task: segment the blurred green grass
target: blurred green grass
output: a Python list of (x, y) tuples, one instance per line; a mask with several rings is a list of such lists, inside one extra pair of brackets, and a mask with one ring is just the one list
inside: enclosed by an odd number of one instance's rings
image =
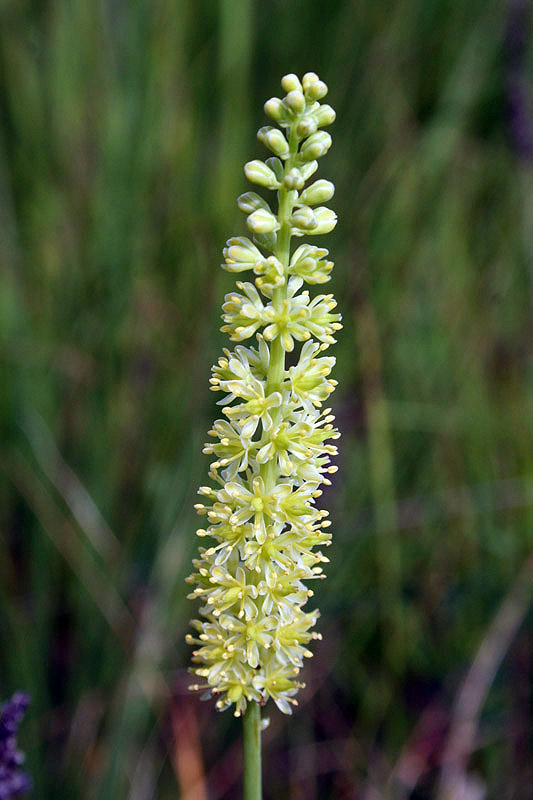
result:
[[(263, 122), (262, 103), (278, 91), (281, 74), (315, 69), (327, 82), (337, 115), (333, 147), (320, 172), (335, 181), (339, 227), (328, 239), (336, 264), (333, 283), (346, 322), (337, 349), (335, 408), (343, 434), (339, 476), (327, 499), (336, 528), (328, 581), (316, 588), (325, 641), (308, 667), (310, 692), (296, 721), (275, 720), (265, 747), (269, 798), (364, 797), (369, 785), (381, 793), (424, 708), (433, 703), (448, 715), (459, 682), (533, 544), (532, 364), (531, 359), (532, 160), (515, 147), (508, 123), (505, 30), (515, 4), (482, 0), (396, 0), (392, 3), (303, 0), (136, 1), (3, 0), (0, 4), (0, 264), (0, 358), (5, 377), (0, 398), (1, 459), (0, 618), (0, 695), (22, 687), (34, 696), (26, 743), (38, 798), (175, 798), (184, 779), (173, 743), (177, 721), (189, 714), (185, 691), (188, 654), (182, 641), (192, 609), (183, 584), (196, 543), (192, 504), (207, 465), (200, 448), (216, 407), (206, 379), (224, 340), (217, 328), (220, 303), (232, 280), (218, 269), (224, 239), (244, 231), (234, 201), (245, 186), (242, 163), (262, 153), (254, 132)], [(520, 749), (531, 747), (531, 708), (527, 685), (533, 673), (530, 619), (509, 654), (490, 696), (474, 766), (488, 783), (488, 798), (526, 798), (533, 765)], [(200, 727), (212, 797), (235, 797), (234, 722), (191, 700)], [(342, 739), (350, 756), (333, 758), (320, 775), (305, 767), (305, 754)], [(531, 34), (527, 33), (523, 75), (532, 72)], [(434, 796), (430, 763), (419, 797)]]

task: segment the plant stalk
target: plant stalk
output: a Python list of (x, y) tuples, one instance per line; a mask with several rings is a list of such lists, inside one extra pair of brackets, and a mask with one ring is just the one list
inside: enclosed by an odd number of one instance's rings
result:
[(249, 702), (243, 717), (243, 800), (262, 800), (261, 764), (261, 717), (259, 705), (255, 702)]
[[(255, 702), (249, 702), (243, 718), (243, 800), (262, 800), (261, 766), (261, 725), (260, 706)], [(286, 275), (290, 257), (291, 226), (290, 219), (293, 208), (288, 190), (283, 185), (279, 192), (278, 218), (281, 225), (278, 235), (277, 247), (274, 253), (282, 264)], [(279, 390), (285, 375), (285, 354), (279, 337), (270, 345), (270, 363), (266, 379), (266, 394)], [(270, 491), (275, 487), (278, 475), (277, 459), (275, 458), (261, 466), (261, 474), (265, 482), (266, 491)], [(290, 155), (285, 165), (284, 174), (292, 167), (298, 150), (298, 142), (293, 125), (289, 139)], [(272, 299), (275, 309), (280, 311), (287, 296), (287, 283), (282, 287), (274, 290)], [(274, 409), (272, 415), (273, 423), (277, 421), (280, 410)]]
[[(288, 190), (282, 184), (279, 193), (278, 219), (281, 225), (278, 235), (277, 246), (274, 253), (283, 266), (286, 278), (290, 257), (291, 228), (290, 219), (293, 209)], [(285, 354), (279, 337), (270, 345), (270, 363), (266, 378), (266, 394), (279, 390), (285, 375)], [(277, 476), (277, 462), (275, 458), (261, 466), (261, 473), (267, 489), (272, 490), (276, 484)], [(284, 175), (290, 170), (294, 163), (294, 159), (298, 150), (298, 143), (293, 126), (289, 138), (290, 155), (284, 166)], [(274, 290), (272, 300), (275, 310), (281, 310), (283, 303), (287, 296), (287, 284)], [(272, 413), (273, 422), (276, 423), (280, 414), (280, 409), (274, 409)]]

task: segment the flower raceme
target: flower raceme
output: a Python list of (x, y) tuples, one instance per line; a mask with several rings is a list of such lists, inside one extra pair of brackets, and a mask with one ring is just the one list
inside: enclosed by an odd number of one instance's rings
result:
[[(245, 165), (244, 174), (253, 184), (277, 192), (277, 211), (258, 193), (248, 191), (237, 200), (252, 236), (230, 238), (223, 251), (223, 269), (234, 273), (253, 272), (253, 281), (239, 281), (224, 300), (222, 329), (236, 345), (233, 351), (226, 350), (213, 369), (211, 389), (224, 395), (219, 402), (225, 418), (214, 421), (204, 452), (213, 456), (209, 476), (214, 486), (202, 486), (197, 511), (208, 523), (196, 533), (211, 540), (210, 547), (200, 547), (194, 573), (187, 580), (195, 587), (189, 597), (201, 600), (200, 619), (191, 622), (197, 633), (186, 638), (194, 646), (192, 671), (202, 682), (190, 688), (206, 688), (205, 698), (216, 695), (219, 710), (235, 705), (235, 716), (243, 714), (249, 701), (263, 705), (271, 697), (283, 713), (290, 714), (300, 684), (298, 677), (305, 658), (313, 655), (306, 645), (320, 635), (312, 631), (320, 612), (302, 610), (313, 593), (307, 582), (324, 577), (322, 565), (328, 560), (320, 549), (330, 544), (328, 513), (314, 505), (335, 469), (329, 461), (337, 452), (333, 441), (339, 437), (330, 408), (322, 409), (337, 384), (330, 376), (336, 359), (323, 355), (341, 326), (332, 294), (311, 295), (304, 287), (328, 282), (333, 265), (325, 248), (303, 243), (291, 254), (291, 238), (329, 233), (336, 224), (336, 214), (322, 204), (332, 199), (334, 184), (321, 178), (305, 186), (318, 168), (317, 160), (331, 147), (331, 136), (321, 129), (335, 120), (333, 108), (320, 102), (328, 89), (315, 73), (306, 73), (301, 81), (292, 73), (281, 80), (285, 98), (273, 98), (265, 103), (265, 112), (281, 128), (266, 126), (259, 129), (258, 138), (274, 155), (265, 161), (253, 160)], [(299, 353), (288, 368), (284, 357), (298, 345)]]

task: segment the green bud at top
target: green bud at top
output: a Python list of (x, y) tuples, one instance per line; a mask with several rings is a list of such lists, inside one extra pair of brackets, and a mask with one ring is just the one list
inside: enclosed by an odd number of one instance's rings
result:
[(327, 87), (325, 83), (319, 80), (311, 84), (307, 87), (305, 92), (306, 96), (312, 100), (319, 100), (324, 97), (327, 93)]
[(309, 116), (303, 118), (298, 124), (296, 129), (298, 134), (299, 138), (305, 138), (316, 132), (318, 126), (317, 122), (313, 116)]
[(254, 232), (253, 238), (255, 243), (260, 247), (273, 253), (277, 244), (277, 234), (274, 232), (264, 233)]
[(317, 181), (316, 181), (304, 190), (300, 196), (299, 201), (308, 205), (317, 205), (315, 204), (326, 202), (333, 197), (335, 188), (333, 182), (322, 179)]
[(303, 92), (303, 88), (301, 82), (295, 74), (291, 73), (284, 76), (281, 81), (281, 85), (285, 92), (289, 92), (295, 90)]
[(269, 211), (263, 208), (259, 208), (248, 216), (247, 221), (248, 228), (254, 233), (260, 234), (271, 233), (279, 229), (280, 225), (276, 216)]
[(286, 159), (289, 154), (289, 145), (283, 133), (278, 129), (270, 129), (265, 136), (265, 145), (280, 158)]
[(312, 161), (326, 154), (330, 147), (332, 142), (331, 137), (327, 132), (322, 131), (318, 131), (312, 135), (301, 145), (300, 154), (304, 161)]
[(303, 94), (300, 90), (295, 89), (289, 92), (286, 97), (285, 101), (288, 107), (293, 111), (297, 113), (300, 113), (304, 111), (306, 106), (305, 98)]
[(267, 165), (274, 173), (278, 182), (282, 183), (284, 176), (284, 169), (282, 161), (276, 157), (271, 157), (264, 160)]
[(313, 114), (315, 120), (316, 120), (318, 127), (320, 127), (331, 124), (335, 121), (336, 115), (335, 110), (329, 105), (325, 104), (320, 106)]
[(304, 74), (302, 81), (304, 91), (307, 91), (311, 85), (320, 80), (317, 74), (313, 72), (309, 72)]
[(285, 176), (283, 180), (283, 183), (286, 188), (290, 190), (301, 190), (305, 184), (305, 180), (300, 170), (296, 168), (292, 168)]
[[(270, 126), (264, 126), (258, 130), (257, 135), (258, 140), (262, 142), (267, 147), (278, 156), (282, 158), (287, 158), (289, 151), (289, 145), (284, 135), (278, 128), (274, 128)], [(281, 168), (281, 173), (284, 171)]]
[(257, 139), (264, 144), (265, 142), (265, 137), (267, 133), (271, 130), (273, 130), (272, 126), (262, 126), (257, 132)]
[(267, 115), (276, 122), (280, 122), (284, 121), (286, 114), (286, 109), (282, 101), (279, 98), (275, 97), (268, 100), (264, 105), (264, 110)]
[(246, 214), (249, 214), (261, 208), (270, 211), (270, 208), (268, 204), (264, 199), (254, 192), (247, 192), (239, 196), (237, 203), (239, 210)]
[(314, 160), (301, 165), (299, 169), (300, 173), (306, 182), (317, 170), (318, 168), (318, 161)]
[(279, 184), (273, 171), (263, 162), (259, 160), (254, 160), (247, 163), (244, 168), (245, 175), (251, 182), (265, 187), (271, 189), (275, 189), (279, 188)]

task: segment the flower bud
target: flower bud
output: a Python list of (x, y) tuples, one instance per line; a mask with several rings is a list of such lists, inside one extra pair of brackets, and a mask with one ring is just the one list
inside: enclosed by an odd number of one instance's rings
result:
[(264, 105), (264, 110), (267, 116), (277, 122), (281, 122), (285, 119), (286, 109), (281, 99), (275, 97), (268, 100)]
[(265, 145), (278, 156), (282, 158), (287, 158), (289, 154), (289, 145), (283, 133), (279, 129), (273, 128), (265, 134)]
[(329, 201), (333, 196), (335, 188), (333, 182), (322, 179), (317, 181), (316, 181), (304, 190), (300, 196), (299, 200), (303, 203), (310, 205), (314, 205)]
[(248, 269), (252, 269), (263, 260), (263, 256), (256, 246), (255, 247), (251, 241), (245, 237), (233, 237), (227, 241), (226, 246), (223, 250), (223, 255), (225, 259), (224, 269), (231, 272), (240, 272)]
[(247, 178), (253, 183), (272, 189), (279, 188), (279, 184), (273, 171), (263, 162), (259, 160), (254, 160), (245, 164), (244, 171)]
[(306, 105), (304, 96), (302, 92), (298, 90), (292, 90), (286, 95), (285, 101), (288, 107), (293, 111), (297, 113), (302, 113), (305, 109)]
[(305, 181), (301, 173), (301, 171), (295, 168), (291, 168), (285, 177), (283, 181), (285, 187), (290, 190), (296, 190), (300, 191), (304, 187)]
[(274, 289), (284, 285), (285, 281), (284, 270), (283, 266), (279, 260), (274, 256), (270, 256), (257, 264), (254, 271), (258, 276), (255, 282), (257, 287), (265, 296), (272, 297), (272, 293)]
[(273, 171), (278, 181), (281, 182), (283, 178), (284, 171), (283, 164), (278, 157), (270, 157), (264, 161), (269, 168)]
[(305, 140), (303, 143), (300, 150), (300, 154), (304, 161), (311, 161), (324, 155), (329, 150), (332, 141), (330, 135), (326, 132), (322, 131), (318, 131)]
[(291, 222), (295, 227), (306, 230), (314, 229), (317, 226), (318, 222), (312, 210), (308, 206), (304, 206), (297, 209), (291, 216)]
[(271, 233), (279, 229), (280, 225), (275, 215), (266, 209), (260, 208), (248, 216), (247, 221), (248, 228), (255, 234), (262, 234)]
[(258, 140), (262, 143), (264, 144), (266, 135), (270, 130), (273, 130), (272, 126), (263, 126), (258, 130), (256, 135)]
[(273, 252), (277, 245), (277, 235), (275, 232), (269, 233), (258, 233), (254, 232), (253, 238), (255, 243), (259, 246), (268, 251)]
[(270, 211), (270, 208), (264, 199), (254, 192), (247, 192), (239, 196), (237, 203), (239, 210), (246, 214), (249, 214), (261, 208)]
[(326, 84), (322, 81), (318, 80), (308, 86), (305, 91), (306, 96), (312, 100), (319, 100), (324, 97), (327, 93), (328, 89)]
[(333, 262), (325, 260), (328, 253), (326, 249), (306, 244), (299, 247), (292, 256), (288, 270), (289, 274), (299, 276), (306, 282), (311, 285), (324, 283), (329, 280), (329, 275), (333, 267)]
[(315, 160), (306, 163), (300, 166), (299, 170), (305, 182), (317, 171), (318, 167), (318, 162)]
[(331, 124), (335, 121), (336, 114), (333, 108), (329, 104), (319, 105), (319, 108), (315, 111), (313, 115), (319, 127)]
[(332, 210), (325, 207), (320, 207), (314, 210), (314, 215), (317, 221), (317, 226), (310, 232), (314, 235), (319, 234), (327, 234), (335, 228), (337, 221), (337, 215)]
[(305, 92), (311, 85), (320, 80), (317, 74), (313, 72), (309, 72), (303, 75), (302, 84)]
[(294, 208), (296, 206), (298, 198), (298, 191), (297, 191), (293, 189), (288, 192), (288, 200), (290, 204), (290, 206)]
[(300, 121), (297, 127), (297, 133), (300, 138), (306, 138), (315, 132), (316, 132), (318, 126), (316, 121), (312, 116), (308, 116)]
[(295, 90), (302, 92), (303, 88), (301, 82), (295, 74), (291, 73), (284, 76), (281, 81), (281, 85), (285, 92), (289, 92)]

